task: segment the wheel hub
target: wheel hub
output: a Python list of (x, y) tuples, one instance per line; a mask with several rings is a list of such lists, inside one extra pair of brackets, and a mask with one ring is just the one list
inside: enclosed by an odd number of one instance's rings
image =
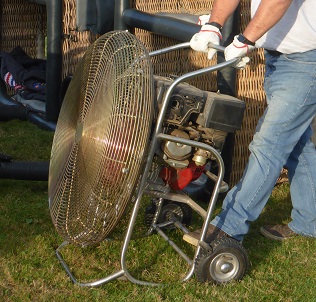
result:
[(233, 267), (231, 264), (227, 263), (226, 263), (222, 265), (220, 269), (222, 273), (226, 274), (231, 271), (232, 271)]
[(231, 280), (235, 277), (238, 272), (239, 268), (239, 262), (236, 256), (231, 253), (221, 253), (214, 258), (210, 264), (209, 271), (210, 269), (210, 274), (214, 280), (218, 281), (219, 282), (227, 282)]

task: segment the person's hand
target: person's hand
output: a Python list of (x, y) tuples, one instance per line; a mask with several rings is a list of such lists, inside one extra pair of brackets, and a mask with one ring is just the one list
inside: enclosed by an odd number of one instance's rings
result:
[(192, 37), (190, 42), (190, 46), (193, 50), (206, 53), (208, 54), (208, 58), (210, 61), (216, 52), (216, 50), (208, 47), (208, 44), (211, 43), (218, 45), (220, 44), (220, 40), (222, 39), (222, 35), (221, 34), (220, 29), (212, 25), (206, 24), (201, 27), (201, 30)]
[(249, 57), (246, 55), (252, 51), (256, 47), (251, 45), (240, 42), (237, 38), (239, 36), (235, 36), (233, 42), (225, 48), (224, 54), (225, 56), (225, 61), (230, 60), (234, 58), (241, 58), (239, 62), (235, 65), (236, 68), (241, 69), (245, 68), (246, 64), (250, 61)]

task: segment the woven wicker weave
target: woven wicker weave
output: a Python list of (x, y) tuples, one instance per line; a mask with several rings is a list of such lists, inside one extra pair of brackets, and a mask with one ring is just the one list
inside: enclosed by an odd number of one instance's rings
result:
[(1, 17), (0, 21), (1, 29), (0, 50), (5, 51), (10, 51), (18, 45), (22, 47), (30, 56), (35, 57), (37, 56), (38, 48), (38, 38), (45, 35), (46, 27), (46, 10), (42, 5), (31, 3), (25, 0), (1, 0)]
[[(246, 102), (246, 109), (242, 129), (236, 133), (236, 140), (230, 184), (235, 184), (240, 178), (249, 155), (248, 146), (252, 138), (257, 121), (266, 106), (264, 93), (262, 88), (264, 68), (264, 60), (262, 50), (258, 50), (251, 54), (252, 63), (245, 70), (237, 72), (237, 97)], [(1, 0), (1, 31), (0, 50), (9, 51), (19, 44), (29, 55), (36, 57), (37, 51), (37, 34), (45, 32), (45, 9), (40, 5), (31, 3), (25, 0)], [(63, 42), (63, 78), (73, 73), (78, 62), (92, 41), (99, 37), (88, 32), (76, 32), (76, 0), (64, 0), (64, 8), (63, 29), (65, 38)], [(158, 75), (178, 75), (215, 63), (207, 60), (205, 55), (188, 50), (180, 50), (154, 58), (154, 73)], [(212, 1), (208, 0), (165, 0), (161, 1), (139, 0), (132, 0), (132, 7), (151, 13), (165, 12), (180, 13), (189, 13), (199, 15), (209, 13), (211, 9)], [(135, 34), (149, 50), (157, 49), (177, 43), (177, 41), (141, 30), (136, 28)], [(204, 90), (216, 90), (216, 74), (209, 74), (194, 79), (190, 83)], [(241, 0), (241, 32), (250, 19), (250, 0)]]
[(89, 31), (81, 32), (76, 31), (76, 0), (64, 0), (63, 3), (64, 7), (63, 8), (63, 30), (64, 34), (63, 49), (63, 78), (74, 73), (75, 68), (79, 60), (84, 54), (89, 45), (96, 40), (99, 36), (93, 34)]

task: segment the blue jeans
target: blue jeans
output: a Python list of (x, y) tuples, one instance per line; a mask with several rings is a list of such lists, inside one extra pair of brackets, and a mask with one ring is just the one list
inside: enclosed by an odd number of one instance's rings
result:
[(244, 235), (248, 232), (250, 223), (258, 218), (269, 198), (281, 171), (284, 166), (288, 168), (291, 198), (293, 207), (289, 226), (294, 232), (307, 236), (316, 237), (316, 150), (314, 145), (311, 141), (312, 132), (311, 123), (316, 111), (316, 50), (288, 55), (272, 56), (266, 53), (266, 70), (264, 86), (268, 105), (256, 128), (255, 134), (249, 148), (251, 153), (242, 178), (228, 193), (223, 203), (223, 210), (211, 223), (238, 240), (243, 240)]

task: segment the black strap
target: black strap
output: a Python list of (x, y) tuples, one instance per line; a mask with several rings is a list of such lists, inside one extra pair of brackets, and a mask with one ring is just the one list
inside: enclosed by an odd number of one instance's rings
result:
[(265, 49), (265, 51), (269, 54), (273, 56), (279, 56), (283, 54), (283, 53), (280, 52), (275, 50), (271, 50)]
[(222, 29), (222, 27), (219, 23), (215, 22), (208, 22), (204, 24), (206, 25), (210, 25), (214, 26), (220, 30)]

